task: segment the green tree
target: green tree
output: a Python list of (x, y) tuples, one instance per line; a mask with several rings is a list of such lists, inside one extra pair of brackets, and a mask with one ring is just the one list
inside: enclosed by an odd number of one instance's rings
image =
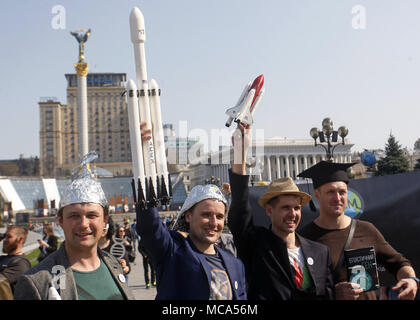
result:
[(386, 156), (382, 159), (377, 162), (377, 167), (378, 169), (376, 175), (386, 175), (407, 172), (409, 171), (409, 163), (405, 156), (403, 151), (400, 145), (393, 135), (391, 133), (387, 143), (385, 146), (385, 152)]

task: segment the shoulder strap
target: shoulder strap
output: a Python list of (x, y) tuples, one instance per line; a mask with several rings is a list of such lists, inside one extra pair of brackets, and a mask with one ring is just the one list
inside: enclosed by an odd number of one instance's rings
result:
[(334, 275), (337, 280), (337, 278), (339, 269), (343, 263), (344, 257), (344, 250), (348, 249), (353, 238), (355, 230), (356, 224), (357, 219), (352, 219), (350, 230), (348, 237), (343, 250), (341, 253), (339, 260), (334, 270)]

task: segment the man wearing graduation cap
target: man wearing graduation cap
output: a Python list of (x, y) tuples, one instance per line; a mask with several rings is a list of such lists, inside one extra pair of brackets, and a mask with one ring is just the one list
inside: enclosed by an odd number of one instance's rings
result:
[(87, 167), (88, 163), (97, 158), (96, 152), (89, 152), (83, 159), (80, 165), (73, 169), (73, 181), (67, 186), (62, 195), (61, 206), (57, 215), (57, 219), (65, 234), (65, 239), (60, 248), (18, 279), (15, 291), (15, 299), (28, 300), (113, 300), (134, 299), (126, 281), (120, 263), (111, 255), (98, 249), (98, 242), (103, 234), (107, 232), (107, 223), (109, 215), (107, 200), (100, 184), (92, 177), (91, 173)]
[(414, 299), (418, 286), (418, 280), (410, 263), (403, 255), (399, 253), (386, 241), (381, 233), (370, 222), (352, 219), (345, 214), (349, 179), (346, 170), (356, 163), (335, 163), (327, 161), (321, 161), (298, 175), (298, 176), (312, 179), (315, 197), (319, 202), (320, 214), (315, 220), (304, 227), (300, 232), (303, 236), (327, 245), (330, 249), (334, 270), (334, 278), (337, 299), (377, 299), (375, 291), (364, 292), (360, 285), (348, 282), (343, 256), (343, 248), (347, 245), (348, 250), (373, 246), (376, 254), (377, 262), (385, 266), (387, 270), (394, 274), (399, 281), (393, 289), (399, 293), (399, 299)]
[[(281, 178), (272, 182), (265, 193), (258, 199), (258, 204), (265, 209), (267, 215), (271, 221), (270, 228), (254, 226), (252, 211), (249, 202), (249, 177), (246, 173), (243, 165), (245, 160), (243, 156), (236, 157), (229, 173), (232, 198), (229, 214), (228, 225), (233, 235), (239, 258), (243, 261), (246, 269), (248, 288), (248, 295), (249, 299), (274, 300), (309, 300), (334, 299), (334, 287), (332, 273), (332, 265), (328, 248), (323, 245), (300, 236), (295, 231), (299, 224), (301, 217), (301, 208), (312, 199), (310, 195), (300, 191), (291, 178)], [(248, 126), (239, 124), (233, 136), (234, 154), (241, 155), (241, 143), (244, 147), (243, 155), (247, 153), (250, 131)]]

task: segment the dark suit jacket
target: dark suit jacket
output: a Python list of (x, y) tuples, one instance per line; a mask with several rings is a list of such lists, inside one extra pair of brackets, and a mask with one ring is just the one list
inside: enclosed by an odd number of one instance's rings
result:
[(43, 246), (39, 246), (40, 254), (37, 259), (38, 259), (39, 262), (46, 258), (49, 255), (57, 250), (58, 244), (58, 237), (54, 236), (48, 236), (44, 235), (43, 240), (44, 242), (48, 237), (47, 243), (49, 247), (47, 247), (45, 248), (46, 254), (44, 253)]
[[(152, 262), (155, 267), (157, 279), (157, 300), (208, 300), (210, 296), (211, 274), (210, 267), (206, 260), (205, 256), (197, 249), (189, 238), (184, 236), (178, 232), (169, 229), (160, 221), (157, 208), (152, 208), (144, 211), (137, 210), (137, 231), (140, 236), (146, 250), (150, 253)], [(238, 300), (246, 299), (245, 274), (243, 263), (229, 252), (215, 246), (223, 261), (230, 280), (233, 294), (233, 299)]]
[(289, 261), (286, 243), (269, 229), (262, 227), (257, 227), (253, 225), (252, 213), (248, 201), (248, 176), (238, 175), (230, 172), (230, 181), (232, 193), (232, 200), (228, 220), (228, 225), (233, 235), (239, 258), (244, 262), (248, 284), (248, 299), (269, 299), (292, 300), (317, 299), (334, 299), (333, 270), (328, 247), (312, 241), (297, 235), (306, 261), (310, 260), (313, 263), (306, 263), (310, 275), (315, 286), (308, 292), (297, 289), (292, 273), (292, 268)]

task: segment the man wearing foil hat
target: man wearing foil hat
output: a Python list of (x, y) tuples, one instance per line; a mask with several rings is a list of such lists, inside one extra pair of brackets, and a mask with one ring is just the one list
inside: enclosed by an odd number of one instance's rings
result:
[(98, 241), (107, 230), (107, 223), (109, 215), (108, 208), (108, 203), (100, 183), (95, 180), (87, 167), (88, 163), (97, 158), (96, 152), (89, 152), (83, 159), (80, 165), (73, 170), (73, 179), (70, 185), (66, 188), (62, 197), (62, 202), (57, 217), (59, 223), (65, 233), (65, 240), (59, 249), (19, 278), (16, 286), (15, 299), (34, 300), (114, 300), (133, 299), (119, 262), (111, 255), (98, 249)]
[(348, 282), (344, 260), (343, 248), (350, 249), (366, 248), (373, 246), (375, 250), (377, 262), (385, 266), (387, 270), (394, 274), (398, 282), (392, 289), (397, 293), (399, 299), (415, 299), (419, 281), (409, 261), (400, 253), (395, 250), (384, 238), (380, 231), (370, 222), (353, 219), (345, 215), (348, 199), (348, 188), (349, 178), (346, 170), (356, 163), (336, 163), (325, 161), (321, 161), (298, 175), (298, 176), (312, 179), (315, 197), (318, 201), (320, 210), (319, 216), (301, 230), (301, 234), (310, 239), (324, 244), (329, 247), (333, 261), (336, 298), (342, 300), (376, 300), (377, 296), (375, 291), (363, 291), (359, 284)]
[(143, 210), (137, 210), (137, 231), (141, 237), (145, 247), (151, 255), (151, 259), (156, 268), (157, 284), (157, 300), (175, 299), (180, 300), (241, 300), (246, 299), (245, 277), (244, 267), (241, 261), (235, 257), (229, 252), (215, 245), (221, 235), (224, 226), (227, 209), (226, 200), (216, 185), (198, 185), (193, 188), (184, 203), (179, 214), (173, 230), (168, 230), (160, 220), (156, 207)]
[[(227, 251), (215, 245), (221, 235), (225, 222), (227, 211), (227, 201), (218, 187), (212, 184), (195, 186), (190, 192), (179, 213), (178, 218), (172, 230), (168, 229), (160, 219), (157, 207), (142, 209), (137, 204), (136, 209), (137, 221), (136, 228), (146, 249), (149, 253), (156, 270), (157, 284), (157, 300), (243, 300), (247, 298), (245, 283), (245, 273), (243, 263)], [(142, 139), (147, 139), (147, 132), (142, 129)]]
[(265, 193), (258, 199), (258, 204), (265, 209), (267, 215), (271, 221), (270, 228), (254, 226), (252, 211), (249, 202), (249, 177), (246, 173), (244, 163), (250, 141), (250, 126), (239, 124), (233, 136), (234, 152), (234, 162), (229, 173), (232, 195), (232, 202), (230, 207), (228, 225), (233, 235), (239, 258), (243, 261), (247, 272), (248, 290), (249, 299), (274, 300), (327, 300), (334, 299), (334, 288), (332, 274), (332, 265), (329, 253), (328, 247), (300, 236), (295, 231), (299, 224), (301, 217), (301, 208), (312, 199), (310, 195), (300, 191), (291, 178), (281, 178), (272, 182)]

